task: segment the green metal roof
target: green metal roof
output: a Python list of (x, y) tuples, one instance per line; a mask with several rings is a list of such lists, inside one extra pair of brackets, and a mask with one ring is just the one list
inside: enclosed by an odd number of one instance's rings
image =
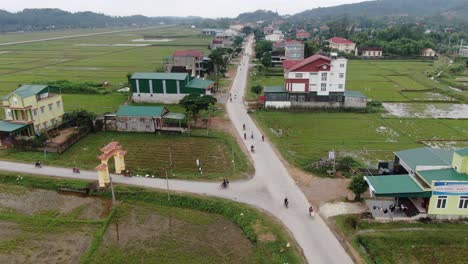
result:
[(184, 80), (188, 77), (188, 73), (170, 73), (150, 72), (137, 72), (132, 75), (131, 79), (148, 79), (155, 80), (153, 79), (160, 80)]
[(454, 169), (438, 169), (436, 170), (432, 170), (420, 171), (416, 172), (430, 185), (432, 184), (432, 181), (468, 181), (468, 174), (459, 173)]
[(454, 150), (435, 149), (437, 148), (422, 147), (424, 148), (420, 148), (412, 149), (396, 152), (395, 153), (400, 159), (402, 161), (410, 167), (415, 172), (417, 166), (451, 166), (453, 154)]
[(430, 196), (430, 192), (424, 191), (415, 181), (409, 174), (405, 174), (401, 175), (391, 175), (369, 176), (365, 176), (365, 178), (368, 183), (376, 196), (390, 196), (394, 197), (399, 196), (419, 196)]
[(145, 117), (161, 117), (165, 110), (167, 111), (165, 107), (163, 106), (120, 106), (116, 114), (116, 116), (124, 116)]
[(282, 86), (265, 86), (264, 89), (264, 93), (285, 93), (287, 92), (285, 88)]
[(468, 156), (468, 148), (463, 148), (461, 149), (454, 151), (461, 156)]
[(194, 78), (193, 80), (189, 82), (186, 86), (186, 88), (203, 89), (207, 89), (214, 84), (214, 81), (201, 78)]
[(42, 91), (49, 86), (45, 85), (22, 85), (19, 87), (14, 91), (6, 96), (3, 97), (3, 100), (8, 100), (9, 97), (13, 94), (15, 94), (23, 98), (24, 98), (39, 94)]
[(181, 120), (185, 119), (186, 115), (183, 113), (176, 113), (170, 112), (163, 116), (164, 119), (170, 119)]
[(21, 124), (13, 123), (6, 121), (0, 121), (0, 132), (12, 132), (23, 129), (28, 126), (30, 125), (28, 124)]
[(362, 94), (362, 93), (358, 91), (353, 91), (347, 90), (344, 92), (345, 96), (346, 97), (363, 98), (368, 98)]

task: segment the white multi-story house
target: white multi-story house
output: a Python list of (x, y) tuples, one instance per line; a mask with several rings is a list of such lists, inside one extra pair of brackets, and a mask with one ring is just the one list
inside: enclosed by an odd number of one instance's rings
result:
[(266, 40), (274, 42), (282, 41), (284, 39), (284, 35), (281, 31), (277, 30), (276, 29), (273, 33), (265, 36), (265, 40)]
[(459, 55), (464, 57), (468, 57), (468, 46), (461, 46), (459, 50)]
[(279, 107), (301, 106), (302, 107), (365, 107), (368, 99), (358, 92), (346, 92), (346, 79), (347, 59), (343, 58), (331, 58), (318, 54), (316, 54), (303, 60), (287, 60), (283, 61), (284, 75), (284, 87), (265, 87), (265, 100), (266, 106)]
[(339, 37), (333, 37), (328, 40), (330, 49), (334, 49), (345, 53), (350, 53), (354, 51), (356, 47), (356, 43), (353, 42), (347, 39)]

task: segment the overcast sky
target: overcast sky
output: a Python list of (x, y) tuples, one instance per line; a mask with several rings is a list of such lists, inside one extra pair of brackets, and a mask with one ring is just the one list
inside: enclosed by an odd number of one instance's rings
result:
[(361, 2), (365, 0), (171, 0), (66, 0), (0, 0), (0, 8), (12, 12), (16, 12), (26, 8), (58, 8), (64, 10), (73, 12), (80, 11), (90, 11), (117, 16), (122, 16), (139, 14), (149, 16), (198, 16), (215, 18), (216, 17), (235, 17), (240, 13), (253, 11), (260, 9), (276, 10), (281, 14), (293, 14), (301, 11), (318, 7), (332, 6), (349, 3)]

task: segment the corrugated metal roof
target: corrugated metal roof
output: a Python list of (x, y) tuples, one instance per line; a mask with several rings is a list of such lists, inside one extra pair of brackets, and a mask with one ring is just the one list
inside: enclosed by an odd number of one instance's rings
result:
[(144, 117), (161, 117), (165, 110), (166, 110), (164, 106), (120, 106), (116, 114), (116, 116), (125, 116)]
[(287, 92), (285, 88), (282, 86), (265, 86), (264, 89), (264, 93), (285, 93)]
[(403, 193), (423, 193), (425, 192), (415, 181), (409, 174), (403, 174), (401, 175), (391, 175), (369, 176), (365, 176), (366, 180), (373, 190), (376, 195), (392, 194)]
[(468, 181), (468, 174), (465, 174), (459, 173), (454, 169), (449, 168), (451, 169), (441, 169), (433, 170), (419, 171), (417, 172), (430, 186), (432, 183), (432, 181)]
[(344, 92), (345, 96), (346, 97), (363, 98), (368, 98), (362, 94), (362, 93), (358, 91), (353, 91), (347, 90)]
[(150, 72), (137, 72), (132, 75), (131, 79), (147, 79), (166, 80), (184, 80), (188, 77), (188, 73), (170, 73)]
[(181, 120), (185, 119), (186, 115), (183, 113), (177, 113), (171, 112), (163, 116), (164, 119), (172, 119)]
[(30, 125), (28, 124), (21, 124), (13, 123), (5, 121), (0, 121), (0, 131), (3, 132), (13, 132), (17, 130), (19, 130), (28, 126)]
[(416, 171), (416, 166), (451, 166), (453, 154), (454, 150), (435, 149), (437, 148), (422, 147), (424, 148), (420, 148), (412, 149), (396, 152), (395, 153), (398, 157), (414, 171)]
[(49, 86), (45, 85), (33, 85), (25, 84), (27, 85), (22, 85), (19, 87), (14, 91), (8, 95), (3, 97), (4, 100), (7, 100), (12, 94), (16, 94), (21, 97), (24, 98), (36, 95)]
[(463, 148), (455, 151), (456, 153), (462, 156), (468, 156), (468, 146), (467, 148)]
[(214, 81), (201, 78), (195, 78), (187, 84), (186, 88), (204, 89), (207, 89), (215, 83)]

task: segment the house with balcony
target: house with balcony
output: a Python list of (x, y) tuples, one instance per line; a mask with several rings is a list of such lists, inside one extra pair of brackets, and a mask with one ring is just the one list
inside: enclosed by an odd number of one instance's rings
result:
[(284, 86), (265, 87), (264, 94), (265, 106), (269, 108), (286, 108), (290, 107), (313, 108), (338, 108), (342, 107), (349, 108), (363, 108), (367, 106), (367, 98), (359, 92), (351, 91), (346, 91), (345, 87), (346, 83), (346, 78), (347, 60), (344, 58), (332, 58), (318, 54), (316, 54), (303, 60), (287, 60), (283, 61), (284, 77)]
[(186, 73), (184, 72), (190, 73), (194, 75), (202, 76), (207, 70), (207, 65), (209, 61), (209, 58), (205, 58), (202, 51), (198, 50), (178, 50), (174, 51), (172, 57), (164, 57), (163, 61), (165, 72), (177, 72)]
[(60, 94), (55, 93), (56, 88), (45, 85), (22, 85), (14, 91), (2, 98), (2, 103), (5, 113), (5, 120), (0, 121), (0, 137), (5, 138), (11, 136), (21, 136), (30, 137), (40, 133), (56, 126), (62, 122), (64, 112), (63, 107), (62, 98)]
[[(420, 217), (449, 218), (466, 218), (468, 214), (468, 148), (454, 149), (440, 149), (425, 147), (394, 152), (394, 160), (390, 164), (392, 175), (369, 175), (364, 177), (369, 186), (370, 195), (375, 198), (368, 201), (368, 205), (372, 204), (394, 206), (401, 209), (395, 212), (401, 217), (416, 218)], [(383, 215), (374, 209), (375, 205), (370, 209), (373, 215), (384, 218), (394, 217), (394, 214)], [(381, 197), (385, 200), (377, 200)]]
[(354, 51), (356, 47), (356, 43), (353, 42), (347, 39), (339, 37), (335, 37), (328, 39), (329, 45), (329, 47), (333, 50), (337, 50), (348, 54)]
[(185, 95), (192, 94), (208, 95), (212, 93), (215, 87), (215, 82), (207, 79), (194, 77), (194, 76), (188, 73), (172, 73), (150, 72), (137, 72), (132, 75), (130, 79), (131, 86), (132, 100), (139, 103), (178, 103)]
[(363, 57), (370, 58), (378, 58), (383, 56), (383, 49), (379, 47), (363, 47), (358, 49), (359, 53), (355, 55), (359, 55), (359, 54)]

